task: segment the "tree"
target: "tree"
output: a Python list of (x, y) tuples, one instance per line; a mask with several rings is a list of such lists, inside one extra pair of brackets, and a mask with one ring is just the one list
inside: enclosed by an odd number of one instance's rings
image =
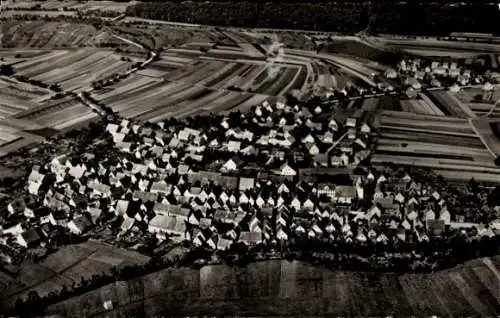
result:
[(477, 194), (479, 191), (479, 186), (477, 182), (476, 182), (474, 178), (471, 178), (469, 182), (469, 187), (470, 187), (472, 192), (475, 194)]
[(14, 74), (14, 71), (11, 65), (7, 64), (4, 64), (0, 65), (0, 75), (11, 76)]
[(500, 166), (500, 156), (498, 156), (494, 161), (494, 162), (496, 166)]
[(488, 199), (487, 199), (489, 207), (490, 206), (500, 206), (500, 186), (496, 186), (494, 190), (488, 195)]

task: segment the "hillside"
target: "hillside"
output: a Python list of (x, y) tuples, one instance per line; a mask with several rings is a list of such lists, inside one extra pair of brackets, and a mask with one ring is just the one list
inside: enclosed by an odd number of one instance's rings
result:
[(5, 49), (15, 48), (17, 49), (22, 48), (26, 50), (18, 53), (24, 58), (30, 55), (29, 49), (43, 49), (50, 50), (66, 48), (87, 47), (96, 47), (119, 48), (123, 51), (127, 50), (132, 52), (137, 50), (134, 46), (123, 42), (112, 35), (112, 33), (106, 30), (98, 30), (93, 25), (76, 22), (49, 22), (42, 20), (28, 21), (14, 20), (0, 21), (0, 48), (2, 48), (2, 57), (7, 54)]
[(308, 316), (328, 315), (373, 316), (389, 315), (406, 316), (414, 315), (423, 316), (491, 316), (500, 313), (500, 256), (471, 261), (455, 268), (430, 274), (408, 274), (401, 276), (389, 273), (375, 273), (332, 271), (300, 262), (272, 261), (253, 263), (244, 268), (232, 267), (224, 265), (206, 266), (199, 270), (184, 268), (168, 269), (125, 282), (116, 283), (51, 306), (46, 311), (50, 314), (58, 314), (65, 317), (110, 316), (103, 308), (103, 301), (112, 300), (115, 310), (111, 316), (120, 317), (142, 316), (149, 317), (175, 313), (180, 316), (199, 314), (279, 316), (303, 315)]

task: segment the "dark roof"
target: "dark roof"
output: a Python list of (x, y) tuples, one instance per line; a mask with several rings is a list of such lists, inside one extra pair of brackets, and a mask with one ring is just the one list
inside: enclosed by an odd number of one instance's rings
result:
[(128, 216), (132, 218), (135, 217), (135, 216), (140, 209), (141, 203), (141, 201), (139, 200), (133, 200), (129, 201), (126, 213), (127, 215)]
[(33, 214), (34, 212), (35, 217), (41, 217), (46, 216), (50, 214), (52, 210), (50, 208), (44, 207), (38, 207), (40, 208), (33, 209)]
[(43, 237), (43, 234), (40, 228), (31, 228), (33, 229), (29, 229), (21, 234), (23, 238), (26, 242), (28, 245), (33, 244), (34, 244), (41, 241)]
[(85, 215), (81, 215), (72, 220), (76, 227), (80, 229), (82, 232), (87, 230), (92, 227), (92, 223), (90, 221)]

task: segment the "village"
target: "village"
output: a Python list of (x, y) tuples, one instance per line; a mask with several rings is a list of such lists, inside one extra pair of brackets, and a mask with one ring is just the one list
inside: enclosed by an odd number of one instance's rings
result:
[(417, 244), (430, 241), (451, 231), (460, 232), (470, 238), (492, 237), (500, 234), (499, 207), (492, 207), (485, 219), (473, 214), (459, 214), (448, 208), (454, 204), (436, 185), (416, 181), (407, 171), (378, 171), (361, 168), (370, 154), (376, 134), (372, 129), (369, 116), (340, 118), (335, 111), (335, 106), (293, 107), (279, 101), (272, 104), (265, 102), (246, 113), (233, 112), (226, 116), (201, 117), (197, 120), (141, 125), (125, 119), (107, 124), (108, 139), (98, 142), (109, 143), (109, 152), (100, 161), (91, 151), (78, 158), (65, 154), (58, 155), (50, 161), (33, 167), (27, 181), (25, 195), (12, 199), (3, 213), (1, 229), (0, 253), (2, 261), (7, 264), (20, 263), (27, 250), (42, 255), (51, 248), (70, 243), (76, 237), (90, 238), (145, 252), (162, 244), (189, 242), (191, 246), (223, 251), (241, 243), (250, 248), (263, 245), (280, 246), (297, 237), (324, 242), (341, 242), (354, 245), (373, 244), (387, 245), (402, 242)]

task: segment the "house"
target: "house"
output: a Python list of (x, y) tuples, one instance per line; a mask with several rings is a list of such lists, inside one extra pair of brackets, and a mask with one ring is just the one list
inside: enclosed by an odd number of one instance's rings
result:
[(37, 195), (38, 193), (41, 189), (42, 184), (45, 178), (45, 175), (38, 172), (38, 171), (33, 169), (28, 178), (28, 190), (30, 194)]
[(74, 234), (79, 235), (83, 234), (89, 230), (92, 226), (92, 224), (89, 219), (86, 216), (82, 215), (75, 218), (69, 222), (67, 224), (68, 229)]
[(320, 166), (324, 167), (328, 167), (328, 155), (326, 154), (318, 154), (313, 157), (314, 162), (315, 162)]
[(242, 231), (239, 237), (239, 241), (247, 245), (251, 246), (256, 245), (263, 242), (263, 234), (262, 232), (258, 232)]
[(86, 164), (79, 164), (75, 166), (71, 166), (69, 169), (68, 174), (76, 179), (81, 179), (85, 172), (86, 172), (87, 168), (85, 165)]
[(114, 306), (113, 308), (113, 302), (110, 300), (105, 300), (107, 301), (103, 302), (103, 306), (104, 310), (108, 311), (113, 310)]
[(238, 169), (242, 164), (244, 162), (237, 156), (235, 156), (230, 159), (222, 166), (221, 171), (234, 171)]
[(319, 153), (319, 148), (315, 145), (317, 144), (312, 144), (309, 148), (309, 154), (315, 156), (313, 155), (318, 155)]
[(26, 214), (25, 211), (27, 208), (25, 203), (24, 200), (20, 199), (12, 201), (8, 204), (7, 209), (9, 213), (9, 215), (13, 215), (15, 214), (22, 213)]
[(227, 239), (219, 237), (217, 242), (216, 247), (219, 251), (220, 250), (224, 251), (229, 249), (233, 242), (232, 240)]
[(231, 152), (239, 152), (241, 147), (241, 142), (239, 141), (229, 141), (227, 147), (228, 151)]
[(429, 233), (435, 236), (439, 236), (445, 229), (445, 223), (443, 220), (437, 219), (439, 220), (432, 219), (428, 219), (426, 223), (426, 226)]
[(346, 126), (350, 128), (355, 128), (357, 123), (357, 122), (356, 118), (350, 117), (351, 118), (347, 118), (346, 122)]
[(54, 210), (56, 211), (52, 211), (49, 215), (49, 222), (54, 226), (61, 226), (66, 227), (67, 225), (67, 220), (68, 218), (65, 212), (61, 210)]
[(282, 241), (287, 241), (288, 239), (288, 234), (280, 227), (281, 228), (277, 231), (276, 236), (277, 240)]
[(340, 185), (335, 187), (334, 191), (334, 195), (332, 199), (335, 203), (344, 204), (351, 204), (353, 199), (356, 198), (357, 190), (356, 192), (356, 187), (352, 186), (346, 186)]
[(329, 197), (333, 197), (335, 194), (335, 188), (333, 185), (323, 184), (318, 184), (318, 188), (317, 192), (318, 196), (322, 195), (323, 194), (327, 195)]
[(40, 228), (32, 228), (27, 230), (22, 233), (18, 234), (16, 238), (16, 242), (20, 245), (26, 248), (35, 246), (36, 245), (41, 242), (44, 236)]
[(87, 211), (90, 215), (90, 216), (92, 223), (96, 224), (97, 221), (104, 215), (102, 209), (93, 207), (87, 207)]
[(111, 195), (111, 187), (108, 185), (97, 182), (89, 182), (87, 186), (93, 190), (94, 194), (100, 195), (104, 197), (110, 197)]
[(329, 122), (328, 124), (328, 128), (333, 131), (337, 131), (338, 129), (338, 125), (336, 121), (332, 118)]
[(177, 239), (184, 240), (186, 231), (186, 224), (184, 219), (169, 215), (156, 215), (150, 222), (148, 226), (148, 231), (151, 233), (161, 234), (165, 234), (177, 236)]
[(443, 209), (440, 213), (439, 219), (443, 221), (445, 225), (450, 225), (451, 223), (451, 216), (449, 211), (445, 208), (443, 208)]
[(239, 191), (244, 191), (249, 189), (253, 189), (255, 185), (255, 179), (253, 178), (240, 177), (239, 181), (239, 185), (238, 187)]
[(171, 184), (168, 184), (164, 181), (160, 181), (158, 182), (153, 182), (151, 185), (150, 192), (153, 193), (161, 193), (165, 195), (167, 195), (171, 192), (172, 186)]
[(279, 169), (279, 174), (283, 176), (296, 176), (297, 174), (297, 172), (286, 163), (282, 164)]
[(125, 213), (124, 218), (124, 219), (121, 225), (121, 229), (122, 231), (126, 231), (130, 230), (133, 226), (135, 222), (135, 218), (132, 218), (128, 217)]
[(302, 143), (307, 144), (311, 144), (315, 143), (315, 141), (314, 137), (310, 134), (307, 135), (307, 136), (302, 139)]

